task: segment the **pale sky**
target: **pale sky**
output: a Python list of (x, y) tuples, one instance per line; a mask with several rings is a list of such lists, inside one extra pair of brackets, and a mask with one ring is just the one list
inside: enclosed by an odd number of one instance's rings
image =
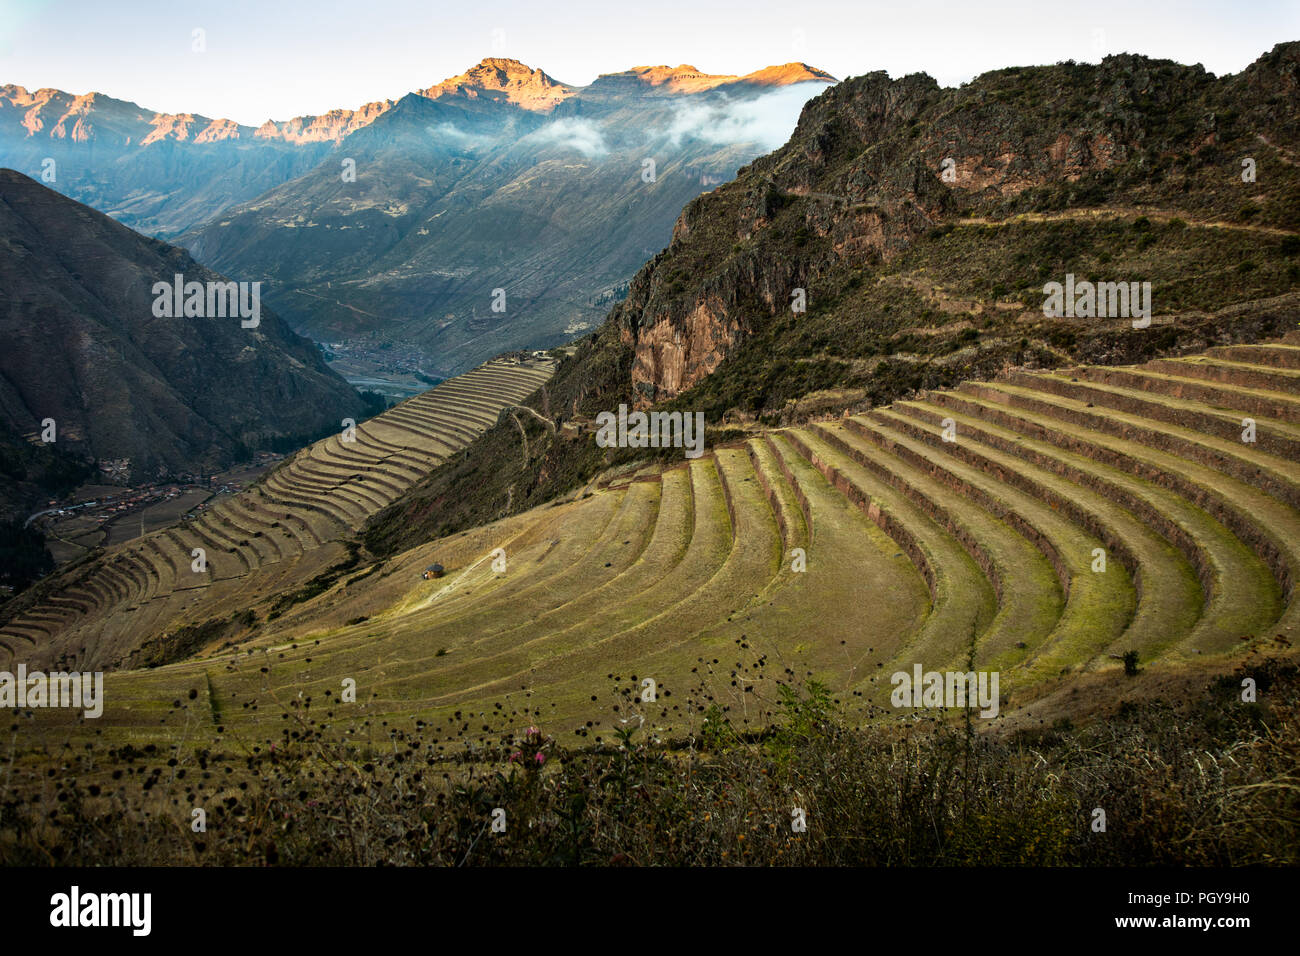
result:
[[(944, 85), (956, 85), (992, 68), (1073, 60), (1094, 62), (1107, 53), (1133, 52), (1203, 65), (1216, 74), (1237, 72), (1279, 42), (1300, 39), (1300, 0), (1211, 0), (1140, 2), (1133, 0), (942, 2), (935, 0), (724, 0), (497, 0), (493, 2), (380, 0), (0, 0), (0, 84), (59, 88), (73, 93), (102, 92), (154, 110), (230, 118), (248, 125), (403, 95), (464, 71), (487, 55), (517, 58), (565, 82), (587, 84), (598, 74), (644, 64), (691, 64), (706, 72), (743, 74), (776, 63), (802, 60), (842, 78), (882, 69), (895, 76), (926, 71)], [(194, 51), (194, 30), (204, 30), (205, 52)]]

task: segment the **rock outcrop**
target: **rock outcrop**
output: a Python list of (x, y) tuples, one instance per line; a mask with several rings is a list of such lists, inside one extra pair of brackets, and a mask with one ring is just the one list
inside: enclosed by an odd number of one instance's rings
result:
[[(944, 89), (923, 73), (895, 80), (879, 72), (845, 80), (808, 103), (788, 144), (742, 169), (735, 180), (687, 204), (676, 224), (670, 248), (647, 263), (632, 281), (628, 298), (612, 312), (623, 342), (634, 351), (633, 386), (642, 403), (671, 399), (704, 379), (748, 336), (790, 309), (792, 291), (817, 289), (824, 296), (854, 273), (891, 260), (934, 229), (982, 216), (1043, 215), (1066, 206), (1163, 207), (1208, 220), (1231, 214), (1241, 200), (1228, 189), (1241, 169), (1231, 150), (1280, 150), (1283, 164), (1300, 143), (1293, 103), (1300, 44), (1283, 44), (1241, 74), (1216, 79), (1201, 68), (1130, 55), (1112, 56), (1099, 65), (1067, 64), (995, 71), (957, 89)], [(1300, 214), (1280, 179), (1270, 197), (1280, 221)]]

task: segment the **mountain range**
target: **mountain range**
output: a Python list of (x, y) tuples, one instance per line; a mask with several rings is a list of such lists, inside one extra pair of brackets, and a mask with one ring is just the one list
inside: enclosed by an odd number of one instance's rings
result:
[(80, 97), (57, 91), (0, 87), (0, 163), (41, 176), (51, 185), (138, 230), (176, 240), (207, 265), (239, 279), (266, 282), (268, 302), (297, 330), (318, 340), (351, 342), (376, 354), (399, 342), (424, 373), (446, 376), (508, 349), (551, 346), (598, 322), (638, 266), (666, 243), (684, 202), (733, 176), (738, 167), (785, 140), (804, 102), (835, 79), (803, 63), (785, 64), (742, 76), (705, 74), (689, 65), (642, 67), (600, 76), (585, 88), (567, 84), (514, 60), (489, 58), (461, 75), (393, 100), (252, 127), (190, 114), (161, 114), (95, 93)]

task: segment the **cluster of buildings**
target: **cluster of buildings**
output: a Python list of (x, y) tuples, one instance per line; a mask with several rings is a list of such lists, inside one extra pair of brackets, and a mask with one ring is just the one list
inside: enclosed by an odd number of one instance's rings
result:
[(111, 496), (80, 502), (59, 507), (56, 499), (47, 501), (48, 510), (45, 514), (54, 519), (90, 514), (104, 522), (119, 514), (127, 513), (142, 507), (178, 497), (184, 492), (177, 483), (160, 486), (151, 486)]

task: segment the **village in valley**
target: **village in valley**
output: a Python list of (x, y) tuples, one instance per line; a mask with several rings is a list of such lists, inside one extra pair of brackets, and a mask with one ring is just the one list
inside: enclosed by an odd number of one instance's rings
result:
[(241, 492), (285, 456), (270, 452), (258, 452), (252, 461), (216, 473), (178, 473), (165, 480), (136, 485), (119, 484), (129, 472), (129, 460), (121, 459), (99, 462), (99, 481), (85, 483), (63, 499), (48, 499), (43, 508), (27, 518), (29, 524), (38, 526), (45, 535), (50, 553), (59, 566), (98, 548), (118, 544), (182, 520), (196, 519), (222, 498)]

